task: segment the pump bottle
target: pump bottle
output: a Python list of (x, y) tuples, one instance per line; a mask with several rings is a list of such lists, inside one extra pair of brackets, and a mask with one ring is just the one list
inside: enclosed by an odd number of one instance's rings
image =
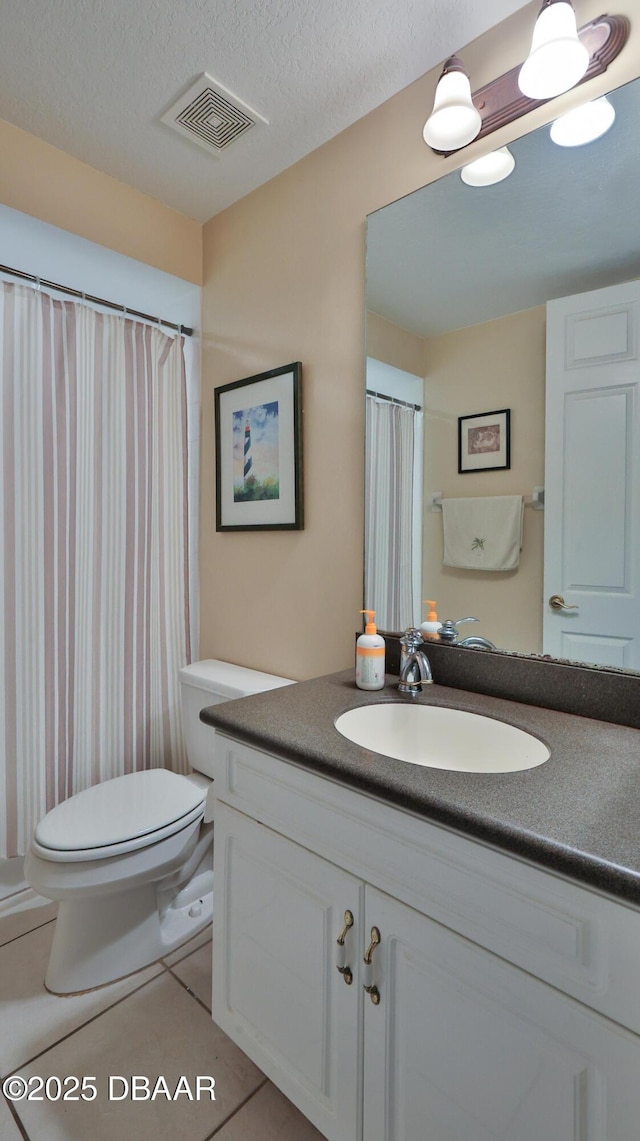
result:
[(429, 607), (426, 620), (421, 624), (420, 629), (425, 640), (438, 641), (438, 633), (442, 625), (438, 620), (435, 608), (437, 602), (430, 600), (424, 600), (425, 604)]
[(356, 684), (358, 688), (365, 690), (378, 690), (383, 688), (385, 683), (385, 641), (378, 633), (374, 622), (375, 612), (371, 610), (363, 610), (359, 612), (367, 615), (367, 621), (364, 634), (359, 636), (356, 643)]

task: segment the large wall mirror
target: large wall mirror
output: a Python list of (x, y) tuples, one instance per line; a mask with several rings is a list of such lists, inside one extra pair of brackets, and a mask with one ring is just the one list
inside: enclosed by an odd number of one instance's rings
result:
[[(608, 95), (617, 115), (609, 132), (589, 144), (571, 148), (555, 145), (547, 125), (510, 144), (516, 167), (506, 181), (481, 189), (465, 185), (456, 171), (369, 216), (367, 232), (367, 501), (364, 605), (377, 610), (380, 628), (397, 631), (425, 616), (422, 599), (436, 599), (439, 619), (475, 615), (481, 624), (463, 631), (479, 633), (501, 649), (640, 670), (640, 409), (640, 211), (637, 200), (640, 183), (640, 79)], [(518, 568), (498, 571), (443, 566), (443, 517), (434, 494), (453, 499), (524, 496), (522, 548)], [(459, 419), (510, 410), (510, 466), (458, 472)], [(552, 594), (565, 600), (563, 611), (549, 605)]]

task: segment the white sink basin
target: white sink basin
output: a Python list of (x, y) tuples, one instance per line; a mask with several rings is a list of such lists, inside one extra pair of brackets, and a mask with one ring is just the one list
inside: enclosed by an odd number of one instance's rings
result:
[(358, 745), (373, 752), (421, 766), (464, 772), (499, 773), (520, 771), (542, 765), (549, 757), (549, 750), (539, 739), (507, 723), (476, 714), (449, 708), (396, 702), (355, 708), (339, 716), (334, 725), (343, 736)]

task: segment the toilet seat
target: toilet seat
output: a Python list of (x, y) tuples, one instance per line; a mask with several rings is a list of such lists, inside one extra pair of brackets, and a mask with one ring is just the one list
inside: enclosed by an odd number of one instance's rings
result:
[(61, 862), (98, 860), (148, 847), (182, 830), (203, 814), (206, 792), (201, 785), (168, 770), (154, 769), (124, 775), (101, 783), (74, 795), (51, 810), (37, 825), (32, 843), (32, 851), (46, 860)]

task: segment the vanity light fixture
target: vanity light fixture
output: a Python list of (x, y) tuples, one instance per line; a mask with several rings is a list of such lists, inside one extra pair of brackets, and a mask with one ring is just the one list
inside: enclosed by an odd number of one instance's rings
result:
[(582, 79), (589, 67), (589, 52), (578, 36), (575, 13), (570, 0), (544, 0), (534, 28), (530, 52), (519, 73), (518, 84), (522, 93), (533, 99), (549, 99), (568, 91)]
[(605, 134), (612, 125), (615, 119), (615, 110), (605, 95), (600, 98), (577, 107), (555, 120), (550, 129), (550, 137), (556, 144), (566, 147), (580, 146), (595, 140)]
[[(573, 39), (575, 16), (570, 0), (545, 0), (538, 21), (544, 19), (541, 33), (535, 28), (531, 52), (525, 64), (519, 65), (472, 93), (462, 62), (455, 56), (447, 60), (437, 86), (432, 113), (424, 126), (423, 135), (426, 143), (438, 154), (447, 155), (511, 123), (562, 91), (603, 74), (625, 45), (629, 34), (629, 22), (625, 17), (603, 15), (580, 28)], [(533, 67), (533, 59), (540, 60), (556, 53), (558, 38), (547, 35), (551, 26), (558, 28), (558, 12), (565, 34), (560, 37), (565, 49), (568, 43), (574, 44), (569, 53), (580, 62), (580, 68), (574, 63), (573, 77), (567, 82), (566, 73), (561, 86), (546, 87), (547, 94), (526, 95), (520, 81)]]
[(461, 179), (466, 184), (473, 187), (481, 187), (493, 185), (506, 179), (512, 172), (515, 166), (515, 160), (507, 147), (502, 147), (483, 156), (464, 166), (460, 172)]
[(478, 135), (482, 125), (482, 116), (472, 102), (470, 82), (461, 62), (455, 55), (446, 61), (436, 88), (433, 109), (423, 129), (423, 136), (427, 144), (436, 150), (456, 150), (468, 144)]

